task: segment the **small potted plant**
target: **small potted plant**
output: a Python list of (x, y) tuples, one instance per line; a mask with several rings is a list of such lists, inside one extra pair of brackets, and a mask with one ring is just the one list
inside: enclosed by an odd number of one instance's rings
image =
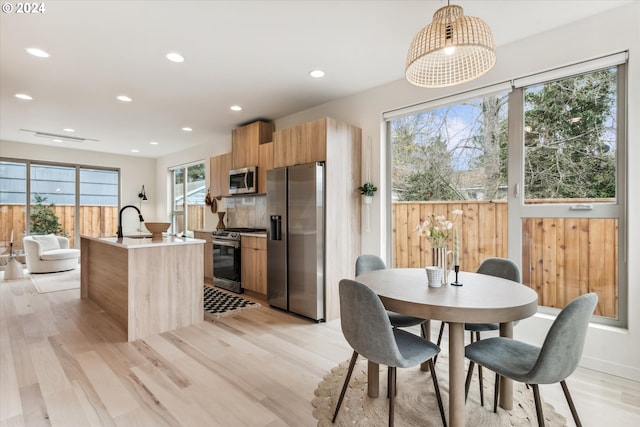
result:
[(368, 182), (361, 185), (363, 186), (358, 187), (358, 189), (363, 197), (364, 197), (364, 203), (367, 204), (371, 204), (376, 191), (378, 190), (376, 186), (372, 183)]

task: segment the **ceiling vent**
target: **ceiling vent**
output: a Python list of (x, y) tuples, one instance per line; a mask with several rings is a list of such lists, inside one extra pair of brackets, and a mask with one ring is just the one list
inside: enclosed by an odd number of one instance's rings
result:
[(32, 133), (37, 137), (44, 138), (52, 140), (59, 140), (63, 141), (76, 142), (80, 143), (89, 141), (92, 142), (99, 142), (99, 140), (95, 139), (65, 135), (56, 134), (45, 132), (35, 131), (31, 130), (21, 129), (21, 131)]

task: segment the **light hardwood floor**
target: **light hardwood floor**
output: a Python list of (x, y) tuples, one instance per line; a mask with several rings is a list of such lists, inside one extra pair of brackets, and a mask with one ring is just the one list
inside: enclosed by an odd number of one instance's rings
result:
[[(29, 279), (0, 282), (0, 426), (241, 426), (262, 427), (291, 426), (316, 426), (310, 402), (317, 384), (330, 369), (350, 357), (351, 349), (342, 337), (339, 321), (317, 324), (270, 308), (261, 300), (263, 307), (128, 343), (124, 332), (93, 302), (79, 299), (79, 289), (38, 295)], [(640, 383), (579, 368), (568, 382), (585, 426), (640, 426)], [(573, 424), (559, 385), (542, 388), (543, 398), (558, 409)], [(435, 330), (440, 322), (432, 322)]]

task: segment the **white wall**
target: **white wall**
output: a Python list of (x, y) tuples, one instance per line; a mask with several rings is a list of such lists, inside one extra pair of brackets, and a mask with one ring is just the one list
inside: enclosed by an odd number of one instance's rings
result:
[[(640, 131), (637, 119), (640, 115), (640, 67), (637, 61), (640, 56), (640, 3), (636, 2), (604, 14), (501, 47), (497, 50), (498, 63), (488, 74), (467, 84), (439, 90), (417, 88), (402, 80), (276, 120), (276, 129), (282, 129), (324, 116), (329, 116), (363, 128), (363, 143), (371, 139), (374, 143), (372, 180), (381, 190), (374, 200), (371, 213), (371, 232), (362, 234), (362, 251), (386, 256), (388, 233), (386, 204), (389, 197), (386, 181), (386, 151), (381, 116), (383, 112), (511, 79), (629, 49), (628, 159), (640, 159)], [(635, 278), (640, 277), (640, 262), (630, 262), (628, 266), (629, 288), (629, 329), (621, 329), (592, 325), (589, 330), (582, 362), (584, 366), (640, 381), (640, 289)], [(541, 343), (552, 321), (551, 317), (539, 315), (521, 322), (516, 330), (517, 338), (534, 343)], [(637, 215), (630, 215), (628, 260), (640, 260), (640, 221), (636, 221)], [(631, 190), (629, 194), (629, 212), (640, 212), (640, 192)], [(640, 181), (640, 169), (630, 162), (629, 183)]]
[[(142, 204), (142, 213), (146, 221), (152, 221), (156, 219), (156, 195), (158, 191), (156, 185), (156, 161), (151, 159), (102, 153), (98, 155), (93, 151), (62, 148), (8, 141), (0, 141), (0, 156), (9, 158), (33, 160), (71, 164), (79, 164), (85, 166), (120, 167), (121, 191), (121, 206), (132, 204), (140, 207), (138, 195), (143, 185), (150, 201)], [(128, 209), (123, 216), (123, 231), (134, 234), (139, 227), (138, 217), (133, 209)]]

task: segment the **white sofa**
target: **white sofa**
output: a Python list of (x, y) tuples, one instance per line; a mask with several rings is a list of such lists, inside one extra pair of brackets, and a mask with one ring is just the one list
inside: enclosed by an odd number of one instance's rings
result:
[(80, 255), (80, 250), (69, 248), (69, 239), (65, 237), (50, 234), (46, 235), (39, 235), (25, 236), (23, 239), (27, 268), (30, 273), (47, 273), (71, 270), (78, 267)]

